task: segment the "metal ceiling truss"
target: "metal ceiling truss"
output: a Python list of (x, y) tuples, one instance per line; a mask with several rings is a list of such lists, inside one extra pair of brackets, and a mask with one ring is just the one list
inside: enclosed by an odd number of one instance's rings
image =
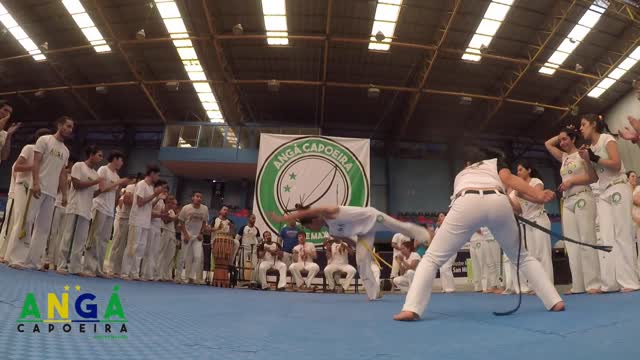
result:
[[(500, 91), (500, 100), (495, 104), (479, 127), (480, 132), (484, 130), (502, 107), (505, 102), (501, 99), (508, 98), (527, 72), (532, 68), (548, 44), (557, 33), (563, 23), (575, 6), (578, 0), (572, 0), (567, 9), (560, 9), (559, 6), (553, 11), (554, 15), (552, 17), (551, 23), (548, 30), (542, 31), (542, 33), (536, 36), (537, 44), (533, 45), (534, 50), (528, 54), (529, 61), (518, 68), (518, 70), (512, 73), (512, 77), (504, 83), (504, 87)], [(543, 41), (540, 40), (542, 34), (547, 34)], [(560, 15), (556, 15), (559, 11)]]
[(122, 45), (116, 36), (110, 24), (107, 20), (97, 0), (92, 1), (97, 13), (108, 33), (117, 50), (125, 61), (131, 73), (137, 82), (138, 82), (141, 89), (157, 114), (166, 125), (167, 120), (163, 112), (160, 108), (159, 105), (145, 84), (143, 79), (123, 49)]
[(321, 130), (324, 124), (325, 113), (326, 91), (326, 85), (328, 69), (328, 57), (330, 37), (330, 32), (332, 13), (333, 0), (328, 0), (327, 9), (327, 16), (325, 30), (324, 48), (323, 55), (322, 78), (323, 84), (321, 89), (319, 111), (320, 112), (318, 126)]
[[(425, 89), (434, 65), (437, 60), (440, 50), (447, 37), (452, 24), (461, 5), (462, 0), (454, 0), (453, 9), (448, 14), (448, 19), (440, 37), (431, 55), (427, 55), (419, 76), (418, 87), (421, 90)], [(418, 91), (412, 95), (409, 101), (409, 105), (405, 113), (403, 121), (399, 129), (398, 135), (402, 137), (405, 133), (411, 119), (412, 118), (423, 91)]]
[[(211, 38), (207, 40), (210, 41), (214, 48), (217, 64), (222, 74), (229, 94), (231, 98), (227, 99), (222, 98), (222, 94), (218, 93), (221, 98), (221, 103), (222, 107), (226, 107), (226, 105), (232, 106), (233, 110), (239, 115), (241, 123), (246, 123), (248, 119), (255, 121), (255, 117), (251, 114), (251, 119), (248, 118), (243, 110), (242, 105), (240, 89), (233, 81), (233, 74), (219, 41), (217, 34), (215, 23), (216, 19), (211, 14), (208, 5), (207, 6), (208, 0), (202, 0), (202, 5), (206, 18)], [(250, 106), (246, 106), (248, 111), (251, 113)], [(235, 120), (232, 115), (232, 118), (227, 120)]]

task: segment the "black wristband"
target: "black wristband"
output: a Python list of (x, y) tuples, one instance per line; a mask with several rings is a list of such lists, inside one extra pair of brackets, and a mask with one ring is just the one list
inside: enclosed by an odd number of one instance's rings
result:
[(596, 155), (590, 148), (587, 149), (589, 157), (589, 158), (592, 162), (596, 163), (600, 160), (600, 156)]

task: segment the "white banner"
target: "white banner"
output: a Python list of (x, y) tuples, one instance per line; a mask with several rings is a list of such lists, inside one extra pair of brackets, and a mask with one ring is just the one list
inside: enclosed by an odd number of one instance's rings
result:
[[(270, 134), (261, 134), (254, 200), (254, 212), (257, 217), (257, 227), (263, 231), (268, 229), (276, 236), (285, 224), (269, 221), (269, 214), (274, 213), (279, 215), (296, 210), (296, 205), (311, 206), (327, 205), (368, 206), (370, 195), (370, 144), (368, 139)], [(322, 243), (327, 232), (313, 233), (307, 230), (307, 239), (314, 243)]]

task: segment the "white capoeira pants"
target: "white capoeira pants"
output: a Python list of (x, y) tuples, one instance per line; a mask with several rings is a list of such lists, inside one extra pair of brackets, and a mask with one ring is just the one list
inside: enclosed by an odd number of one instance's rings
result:
[(82, 260), (89, 235), (91, 220), (75, 214), (67, 214), (69, 220), (65, 225), (62, 244), (63, 249), (71, 248), (70, 258), (68, 266), (69, 273), (73, 274), (77, 274), (83, 271)]
[[(509, 200), (505, 195), (499, 194), (484, 195), (480, 194), (467, 194), (454, 201), (446, 219), (433, 240), (425, 255), (421, 260), (406, 298), (403, 310), (413, 312), (420, 316), (423, 314), (429, 302), (437, 269), (462, 247), (475, 231), (482, 226), (487, 226), (512, 262), (516, 262), (518, 255), (518, 229)], [(551, 309), (556, 304), (562, 300), (544, 272), (542, 265), (523, 248), (520, 253), (520, 266), (522, 271), (528, 278), (532, 287), (547, 309)]]
[[(298, 262), (290, 265), (289, 269), (292, 274), (295, 281), (297, 287), (301, 287), (304, 283), (307, 287), (311, 287), (312, 282), (316, 275), (320, 270), (319, 266), (315, 263), (311, 262), (306, 262), (302, 263)], [(303, 279), (301, 272), (305, 270), (308, 272), (306, 280)]]
[(481, 249), (482, 274), (481, 280), (483, 292), (498, 287), (499, 283), (500, 253), (500, 246), (496, 240), (491, 239), (483, 241)]
[(444, 292), (449, 293), (455, 292), (455, 281), (452, 268), (454, 264), (457, 257), (457, 252), (443, 264), (440, 268), (440, 276), (442, 287)]
[(393, 283), (399, 288), (402, 293), (406, 293), (410, 287), (413, 280), (415, 274), (415, 270), (407, 270), (407, 271), (404, 275), (396, 277), (393, 279)]
[(54, 209), (52, 220), (51, 229), (48, 240), (48, 244), (46, 252), (46, 261), (53, 265), (57, 265), (58, 261), (59, 251), (63, 233), (64, 227), (64, 221), (66, 209), (65, 208), (56, 206)]
[(264, 260), (259, 263), (257, 272), (259, 277), (259, 281), (263, 290), (269, 287), (266, 276), (268, 270), (273, 269), (279, 271), (279, 281), (277, 285), (277, 289), (286, 288), (287, 278), (286, 273), (287, 269), (286, 265), (283, 261), (272, 259), (274, 260)]
[(160, 259), (158, 265), (158, 275), (161, 280), (172, 280), (172, 263), (174, 256), (176, 252), (176, 239), (175, 232), (163, 229), (161, 233), (161, 240)]
[(104, 264), (108, 243), (111, 236), (114, 220), (114, 218), (97, 210), (94, 210), (89, 234), (89, 238), (86, 245), (84, 263), (84, 271), (91, 274), (105, 275)]
[(160, 256), (162, 247), (161, 228), (150, 227), (149, 237), (146, 246), (145, 252), (142, 265), (142, 277), (147, 280), (159, 280), (159, 270), (158, 266), (160, 261)]
[[(11, 264), (35, 268), (43, 267), (44, 257), (52, 219), (55, 202), (55, 198), (42, 193), (38, 199), (32, 197), (24, 186), (18, 185), (14, 194), (14, 203), (16, 220), (15, 221), (16, 226), (12, 229), (7, 251), (6, 260)], [(27, 202), (29, 202), (29, 206), (27, 210)], [(23, 217), (26, 211), (26, 218)], [(31, 201), (27, 200), (31, 196)], [(25, 235), (21, 238), (20, 239), (20, 235)]]
[(186, 244), (183, 239), (182, 246), (184, 250), (184, 261), (186, 270), (187, 278), (191, 280), (197, 280), (201, 279), (203, 270), (203, 250), (202, 241), (197, 239), (197, 235), (193, 235), (189, 234), (190, 239)]
[(400, 233), (411, 238), (426, 241), (430, 240), (430, 236), (426, 228), (412, 223), (399, 221), (381, 212), (378, 212), (378, 219), (380, 219), (373, 228), (368, 233), (358, 236), (358, 242), (356, 246), (356, 259), (359, 275), (369, 299), (374, 300), (380, 296), (380, 287), (379, 278), (376, 280), (372, 271), (372, 266), (373, 258), (370, 252), (374, 246), (375, 233), (379, 231), (389, 231), (395, 233)]
[(352, 266), (348, 264), (328, 264), (324, 270), (325, 278), (330, 289), (334, 289), (336, 285), (335, 283), (334, 274), (336, 272), (344, 272), (346, 275), (345, 279), (342, 281), (341, 285), (345, 291), (348, 290), (352, 280), (356, 274), (356, 269)]
[(186, 270), (185, 261), (187, 244), (177, 239), (178, 247), (176, 254), (175, 267), (175, 281), (184, 281), (184, 274)]
[(6, 252), (10, 235), (10, 229), (14, 228), (15, 218), (14, 209), (14, 200), (12, 196), (8, 201), (6, 207), (5, 214), (1, 230), (0, 231), (0, 260), (4, 260)]
[(482, 285), (483, 267), (484, 265), (482, 257), (482, 250), (483, 242), (478, 240), (470, 241), (470, 255), (472, 267), (472, 282), (474, 286), (474, 291), (478, 292), (483, 290)]
[(112, 273), (116, 275), (120, 275), (122, 270), (122, 264), (127, 243), (128, 236), (129, 232), (129, 223), (128, 218), (116, 218), (114, 224), (114, 228), (113, 243), (111, 249), (109, 260), (110, 266)]
[(621, 288), (640, 290), (640, 285), (635, 267), (635, 253), (631, 223), (632, 192), (628, 184), (623, 183), (612, 186), (601, 194), (597, 205), (601, 238), (604, 245), (614, 246), (611, 253), (604, 253), (600, 263), (601, 267), (602, 290), (606, 292), (616, 291)]
[[(545, 270), (545, 272), (551, 282), (554, 282), (551, 247), (551, 240), (550, 235), (525, 224), (523, 225), (526, 232), (526, 241), (528, 253), (539, 261)], [(551, 229), (551, 223), (546, 213), (542, 213), (535, 218), (529, 220), (547, 229)]]
[[(592, 193), (590, 191), (577, 194), (564, 200), (563, 205), (562, 219), (563, 233), (568, 237), (575, 240), (589, 244), (596, 244), (596, 230), (595, 226), (596, 216), (596, 203)], [(588, 290), (600, 290), (602, 286), (600, 278), (600, 268), (597, 250), (592, 248), (575, 244), (565, 241), (565, 245), (568, 255), (570, 268), (572, 276), (572, 293), (582, 293)]]
[(144, 256), (148, 239), (150, 235), (150, 229), (132, 225), (130, 224), (127, 238), (127, 242), (122, 263), (122, 268), (121, 275), (129, 277), (133, 279), (138, 279), (140, 276), (140, 270), (141, 262)]

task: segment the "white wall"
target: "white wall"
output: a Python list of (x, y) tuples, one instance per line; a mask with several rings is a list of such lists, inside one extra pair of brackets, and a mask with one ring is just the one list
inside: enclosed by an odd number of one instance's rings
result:
[[(605, 114), (605, 119), (611, 131), (617, 133), (618, 130), (628, 126), (627, 116), (631, 115), (635, 117), (640, 117), (640, 102), (636, 97), (636, 93), (632, 91), (624, 97)], [(621, 157), (627, 171), (631, 170), (640, 171), (640, 147), (622, 139), (618, 141)]]

